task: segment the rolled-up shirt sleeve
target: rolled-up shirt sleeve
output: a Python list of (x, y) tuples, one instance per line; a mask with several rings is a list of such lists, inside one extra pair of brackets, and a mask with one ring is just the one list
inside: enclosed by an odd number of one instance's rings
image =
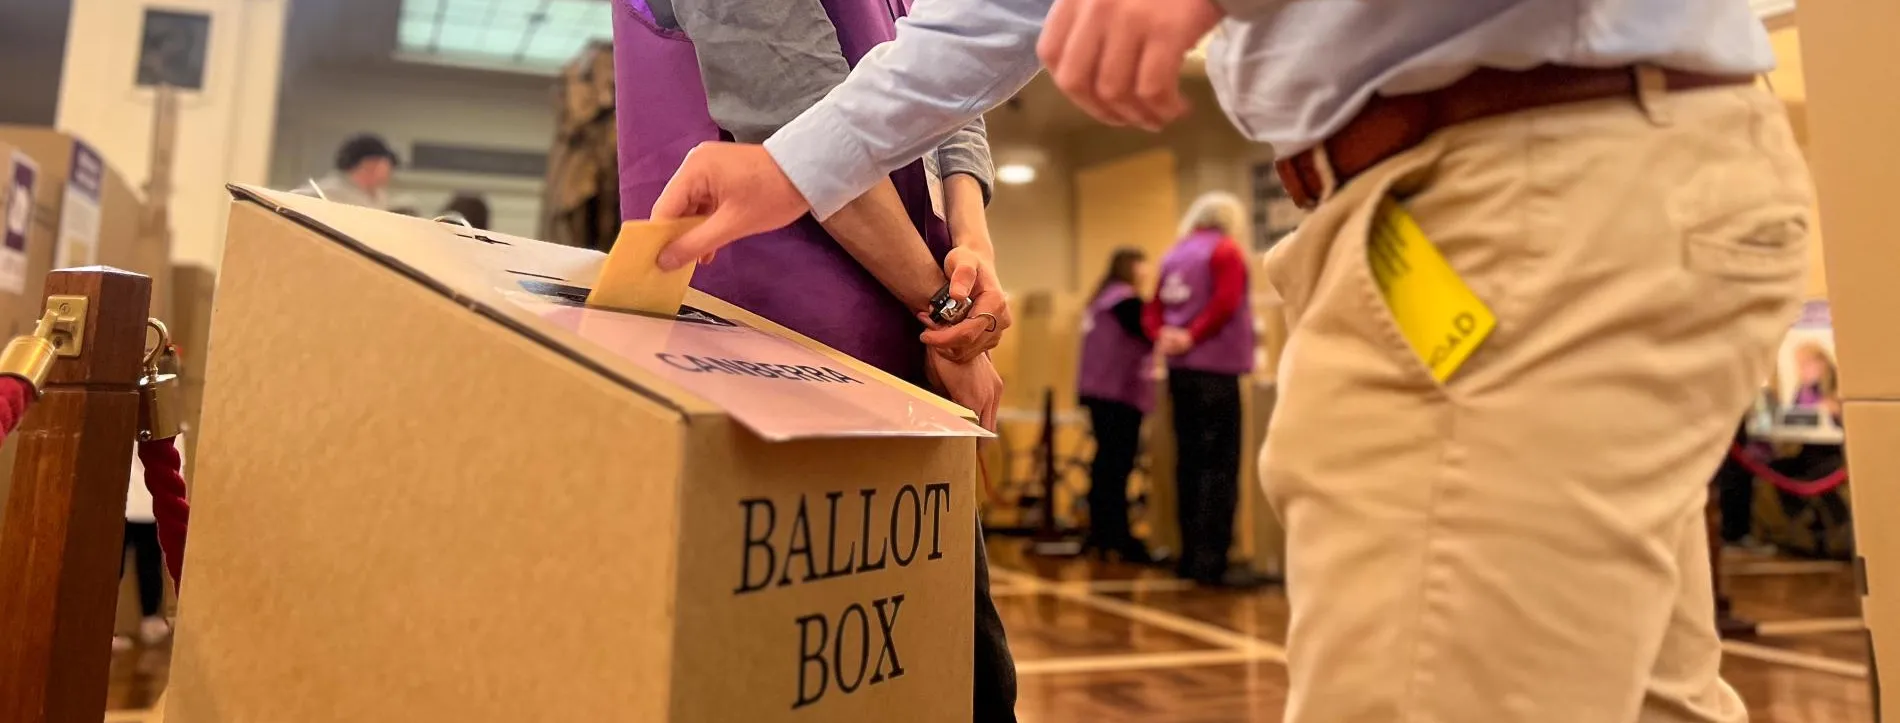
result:
[(968, 175), (977, 181), (982, 193), (983, 202), (986, 206), (991, 199), (994, 173), (993, 157), (987, 136), (985, 121), (979, 116), (951, 135), (937, 150), (937, 164), (941, 176), (946, 179), (955, 174)]
[(930, 151), (971, 121), (1015, 95), (1041, 69), (1034, 47), (1052, 0), (918, 0), (909, 16), (898, 21), (896, 39), (871, 50), (841, 85), (765, 141), (766, 148), (821, 219), (829, 217), (890, 172)]

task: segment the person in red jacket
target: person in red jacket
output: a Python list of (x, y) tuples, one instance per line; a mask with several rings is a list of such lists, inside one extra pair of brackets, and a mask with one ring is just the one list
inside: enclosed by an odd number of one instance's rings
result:
[(1246, 258), (1233, 236), (1243, 212), (1238, 199), (1219, 193), (1205, 197), (1191, 209), (1181, 239), (1162, 260), (1155, 301), (1144, 309), (1144, 325), (1167, 361), (1168, 382), (1177, 447), (1176, 471), (1178, 514), (1182, 547), (1177, 566), (1179, 576), (1210, 586), (1234, 587), (1258, 584), (1257, 576), (1228, 570), (1228, 555), (1233, 539), (1233, 522), (1238, 502), (1241, 449), (1241, 377), (1252, 370), (1256, 347), (1251, 311), (1247, 301), (1248, 280)]

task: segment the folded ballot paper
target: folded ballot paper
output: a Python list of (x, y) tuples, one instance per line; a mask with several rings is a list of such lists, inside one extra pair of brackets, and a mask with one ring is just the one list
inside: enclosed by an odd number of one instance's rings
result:
[(695, 263), (673, 271), (663, 271), (657, 267), (657, 255), (666, 244), (703, 222), (704, 216), (661, 221), (641, 220), (624, 222), (617, 238), (587, 299), (589, 305), (606, 308), (672, 316), (680, 308), (693, 274)]

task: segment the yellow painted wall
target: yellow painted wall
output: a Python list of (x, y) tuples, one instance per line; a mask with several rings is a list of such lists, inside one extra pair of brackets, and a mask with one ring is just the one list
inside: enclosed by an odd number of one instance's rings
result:
[(1770, 74), (1769, 79), (1778, 94), (1786, 100), (1797, 102), (1806, 102), (1806, 93), (1798, 27), (1790, 26), (1771, 32), (1771, 40), (1778, 62), (1778, 68)]
[[(1158, 148), (1083, 167), (1073, 174), (1073, 245), (1059, 247), (1070, 252), (1060, 259), (1043, 252), (1020, 266), (1005, 266), (1004, 274), (1017, 324), (993, 356), (1006, 380), (1005, 406), (1039, 410), (1043, 389), (1054, 389), (1059, 410), (1073, 407), (1080, 318), (1086, 297), (1116, 248), (1127, 245), (1144, 248), (1156, 259), (1172, 244), (1179, 211), (1176, 196), (1176, 160), (1172, 150)], [(1055, 235), (1068, 223), (1048, 220), (1046, 234)], [(1025, 287), (1019, 279), (1039, 277), (1036, 287)], [(1008, 264), (1000, 249), (1004, 242), (999, 235), (999, 265)], [(1010, 225), (1022, 229), (1034, 228), (1027, 220)]]
[(1145, 249), (1151, 258), (1158, 259), (1174, 243), (1180, 210), (1177, 195), (1176, 155), (1168, 148), (1156, 148), (1083, 168), (1076, 173), (1077, 239), (1075, 263), (1084, 293), (1105, 268), (1114, 250), (1126, 246)]
[(998, 270), (1004, 286), (1013, 296), (1039, 291), (1069, 291), (1073, 286), (1074, 228), (1073, 179), (1071, 170), (1059, 161), (1053, 160), (1041, 169), (1033, 182), (1020, 185), (996, 185), (988, 213), (992, 237), (996, 247)]
[[(1808, 146), (1806, 135), (1806, 89), (1801, 52), (1799, 29), (1793, 25), (1772, 31), (1771, 39), (1778, 62), (1778, 68), (1768, 75), (1768, 82), (1776, 94), (1788, 104), (1790, 119), (1805, 150)], [(1807, 292), (1811, 298), (1825, 298), (1827, 289), (1818, 209), (1811, 216), (1813, 227)]]
[(222, 257), (224, 223), (230, 201), (224, 183), (266, 183), (275, 124), (288, 2), (277, 0), (78, 0), (74, 1), (58, 111), (58, 128), (86, 139), (134, 184), (142, 184), (148, 175), (153, 107), (153, 92), (133, 85), (146, 7), (204, 13), (211, 17), (203, 90), (180, 93), (173, 201), (170, 209), (174, 260), (216, 269)]

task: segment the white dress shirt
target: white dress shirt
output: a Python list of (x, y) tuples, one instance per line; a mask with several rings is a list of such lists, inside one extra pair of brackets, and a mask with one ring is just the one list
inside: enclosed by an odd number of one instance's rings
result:
[[(145, 482), (144, 473), (145, 468), (137, 453), (136, 443), (131, 463), (127, 497), (126, 521), (149, 524), (155, 523), (154, 502)], [(182, 432), (174, 441), (180, 453), (180, 466), (182, 475), (184, 465), (183, 452), (184, 448), (184, 436)]]
[[(1228, 14), (1208, 52), (1208, 71), (1228, 117), (1248, 138), (1272, 145), (1282, 157), (1312, 147), (1344, 125), (1374, 93), (1399, 94), (1445, 87), (1479, 66), (1521, 70), (1545, 63), (1604, 68), (1645, 62), (1687, 71), (1746, 74), (1770, 71), (1775, 61), (1765, 30), (1746, 0), (1227, 0)], [(764, 143), (821, 219), (829, 216), (892, 170), (917, 158), (969, 121), (1012, 97), (1041, 69), (1034, 47), (1052, 0), (917, 0), (909, 17), (899, 21), (897, 39), (871, 51), (842, 85)]]
[(291, 191), (296, 194), (320, 198), (334, 202), (380, 210), (389, 210), (389, 205), (385, 193), (380, 189), (374, 192), (363, 189), (351, 181), (349, 177), (341, 172), (333, 172), (318, 179), (313, 179)]

